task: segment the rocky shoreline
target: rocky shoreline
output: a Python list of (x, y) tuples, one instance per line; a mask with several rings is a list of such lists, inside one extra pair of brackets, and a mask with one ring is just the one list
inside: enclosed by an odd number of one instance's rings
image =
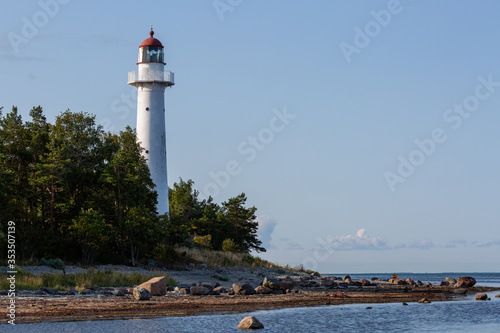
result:
[[(145, 318), (159, 316), (178, 316), (211, 313), (243, 312), (266, 309), (358, 303), (418, 302), (423, 303), (451, 300), (468, 292), (473, 293), (500, 290), (500, 288), (474, 287), (475, 279), (468, 277), (455, 279), (450, 278), (438, 285), (425, 284), (409, 279), (385, 279), (374, 277), (370, 280), (352, 280), (349, 276), (339, 277), (319, 277), (310, 274), (264, 268), (249, 269), (236, 267), (232, 268), (221, 267), (211, 268), (202, 266), (184, 270), (163, 272), (178, 281), (177, 287), (167, 287), (164, 278), (158, 277), (137, 286), (115, 288), (111, 287), (87, 286), (80, 294), (76, 290), (58, 291), (43, 287), (35, 291), (19, 291), (16, 296), (16, 319), (18, 323), (49, 321), (133, 318)], [(7, 296), (0, 296), (0, 305), (4, 310), (10, 301)], [(111, 267), (115, 271), (125, 272), (127, 268), (117, 266)], [(137, 272), (138, 268), (130, 268)], [(29, 271), (30, 267), (23, 268)]]

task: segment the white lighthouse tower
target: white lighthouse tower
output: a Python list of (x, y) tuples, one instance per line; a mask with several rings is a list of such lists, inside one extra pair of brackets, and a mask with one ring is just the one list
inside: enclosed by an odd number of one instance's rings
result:
[(138, 92), (137, 113), (137, 140), (144, 149), (143, 154), (146, 159), (151, 175), (152, 180), (156, 186), (156, 190), (158, 194), (158, 204), (157, 208), (158, 214), (167, 214), (169, 209), (168, 198), (167, 167), (166, 150), (165, 110), (164, 97), (165, 88), (174, 85), (174, 74), (168, 71), (164, 71), (165, 64), (164, 59), (164, 48), (161, 42), (153, 36), (155, 32), (151, 29), (149, 38), (145, 39), (139, 47), (138, 70), (129, 72), (128, 79), (128, 84), (136, 87)]

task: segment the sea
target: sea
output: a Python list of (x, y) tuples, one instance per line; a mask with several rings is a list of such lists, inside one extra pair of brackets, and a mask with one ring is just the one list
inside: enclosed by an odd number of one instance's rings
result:
[[(487, 292), (491, 301), (476, 301), (473, 293), (463, 296), (457, 295), (455, 301), (435, 302), (429, 304), (409, 303), (407, 307), (399, 303), (338, 305), (269, 310), (240, 313), (233, 313), (176, 317), (164, 317), (148, 319), (76, 321), (9, 325), (0, 325), (0, 332), (121, 332), (173, 332), (177, 333), (188, 332), (243, 332), (235, 327), (246, 316), (255, 316), (265, 327), (257, 332), (420, 332), (500, 332), (500, 298), (495, 297), (500, 291)], [(475, 278), (478, 286), (500, 287), (500, 273), (413, 273), (395, 272), (400, 277), (436, 284), (448, 277), (471, 276)], [(393, 273), (369, 273), (367, 274), (349, 274), (352, 279), (390, 278)], [(329, 274), (342, 277), (347, 274)]]

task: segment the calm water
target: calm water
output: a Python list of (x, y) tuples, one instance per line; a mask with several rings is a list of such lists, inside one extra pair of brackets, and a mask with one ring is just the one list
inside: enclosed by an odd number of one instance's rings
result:
[[(491, 301), (476, 302), (473, 295), (457, 297), (457, 301), (426, 304), (411, 303), (407, 306), (403, 306), (399, 303), (391, 304), (372, 304), (331, 306), (263, 311), (247, 313), (185, 317), (170, 317), (153, 319), (92, 321), (32, 324), (19, 324), (13, 327), (1, 325), (0, 331), (19, 332), (163, 332), (243, 332), (235, 328), (244, 316), (253, 315), (263, 323), (266, 328), (258, 332), (496, 332), (500, 332), (500, 298), (493, 297), (500, 292), (488, 292)], [(491, 274), (475, 273), (459, 274), (455, 273), (433, 274), (415, 274), (399, 273), (400, 277), (408, 277), (425, 282), (441, 281), (441, 276), (455, 277), (466, 275), (474, 276), (480, 285), (500, 285), (500, 273)], [(382, 274), (367, 274), (370, 278), (374, 276), (385, 278)], [(362, 275), (350, 275), (356, 279)], [(373, 309), (365, 309), (369, 305)]]

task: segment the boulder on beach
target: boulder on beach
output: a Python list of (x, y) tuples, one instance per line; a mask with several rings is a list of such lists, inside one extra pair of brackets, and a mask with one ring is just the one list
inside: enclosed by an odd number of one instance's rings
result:
[(133, 295), (136, 300), (149, 300), (152, 296), (152, 294), (146, 289), (142, 287), (138, 286), (133, 289)]
[(48, 294), (53, 295), (57, 294), (57, 290), (45, 287), (41, 287), (38, 289)]
[(275, 290), (279, 290), (280, 289), (280, 285), (278, 280), (274, 278), (265, 277), (262, 283), (262, 286)]
[(369, 281), (365, 279), (362, 279), (358, 281), (361, 285), (362, 286), (372, 286), (372, 283)]
[(486, 293), (479, 293), (475, 295), (475, 299), (478, 300), (488, 300), (488, 297)]
[(336, 286), (336, 283), (333, 281), (328, 279), (324, 279), (320, 281), (320, 285), (326, 287), (332, 287)]
[(121, 288), (115, 288), (112, 292), (113, 295), (116, 296), (124, 296), (125, 294)]
[(222, 293), (226, 293), (228, 292), (226, 288), (222, 286), (219, 286), (215, 288), (214, 289), (213, 291), (220, 294)]
[(293, 281), (285, 280), (281, 280), (283, 281), (279, 281), (279, 283), (280, 289), (285, 290), (291, 290), (295, 287), (295, 283)]
[(466, 276), (462, 276), (464, 277), (459, 277), (456, 282), (455, 287), (460, 288), (467, 288), (472, 287), (476, 284), (476, 280), (472, 277)]
[(194, 285), (200, 287), (204, 287), (208, 289), (210, 291), (212, 291), (214, 287), (213, 287), (212, 283), (204, 282), (198, 282)]
[(408, 285), (416, 285), (415, 281), (410, 278), (408, 278), (405, 280)]
[(445, 280), (451, 285), (457, 284), (456, 283), (457, 281), (453, 278), (448, 277), (447, 276)]
[(190, 294), (193, 295), (207, 295), (209, 294), (211, 290), (203, 286), (194, 286), (190, 287)]
[(269, 294), (273, 292), (273, 289), (262, 286), (259, 286), (255, 288), (256, 295), (257, 294)]
[(247, 316), (238, 324), (237, 328), (240, 329), (262, 329), (264, 328), (263, 324), (254, 317), (252, 316)]
[(236, 283), (234, 284), (233, 285), (233, 289), (235, 293), (235, 294), (242, 295), (251, 295), (255, 294), (255, 290), (251, 285), (244, 283)]
[(153, 295), (156, 296), (162, 296), (166, 294), (166, 278), (163, 276), (159, 277), (156, 277), (149, 280), (139, 285), (139, 287), (145, 288), (147, 290)]
[(391, 279), (393, 284), (400, 285), (407, 285), (407, 282), (405, 280), (401, 279)]
[(346, 280), (350, 279), (348, 280), (352, 280), (350, 276), (351, 275), (345, 275), (342, 280), (346, 281)]
[(449, 282), (447, 281), (441, 281), (440, 284), (440, 286), (449, 286)]

